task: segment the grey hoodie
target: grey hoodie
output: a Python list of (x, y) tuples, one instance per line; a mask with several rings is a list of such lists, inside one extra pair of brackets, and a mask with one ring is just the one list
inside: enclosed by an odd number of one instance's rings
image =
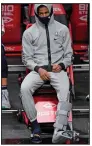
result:
[[(35, 15), (36, 23), (34, 24), (26, 30), (24, 31), (22, 39), (22, 60), (25, 66), (30, 69), (33, 70), (34, 70), (36, 66), (41, 66), (48, 65), (48, 60), (47, 41), (46, 34), (45, 25), (39, 21), (39, 20)], [(71, 60), (73, 52), (71, 46), (71, 38), (69, 33), (69, 29), (64, 25), (54, 20), (54, 16), (52, 15), (49, 22), (48, 26), (50, 41), (51, 60), (51, 64), (64, 64), (65, 68), (66, 68), (72, 64)], [(42, 4), (45, 5), (51, 12), (51, 4)], [(35, 4), (35, 13), (37, 13), (37, 9), (41, 4)]]

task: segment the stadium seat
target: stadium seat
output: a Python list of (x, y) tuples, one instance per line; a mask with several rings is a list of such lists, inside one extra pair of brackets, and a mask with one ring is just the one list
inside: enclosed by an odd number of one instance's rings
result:
[(3, 37), (2, 38), (2, 42), (5, 46), (5, 48), (7, 56), (13, 56), (15, 54), (20, 55), (21, 47), (21, 39), (22, 35), (21, 30), (22, 32), (21, 27), (21, 3), (20, 5), (18, 4), (2, 4), (2, 16), (4, 20), (5, 29), (5, 33)]
[(89, 46), (88, 41), (89, 43), (88, 37), (89, 39), (88, 34), (89, 36), (88, 30), (88, 26), (89, 28), (88, 23), (88, 4), (73, 4), (72, 7), (71, 23), (72, 30), (73, 44), (74, 54), (78, 56), (79, 56), (80, 59), (84, 57), (88, 50), (88, 44)]

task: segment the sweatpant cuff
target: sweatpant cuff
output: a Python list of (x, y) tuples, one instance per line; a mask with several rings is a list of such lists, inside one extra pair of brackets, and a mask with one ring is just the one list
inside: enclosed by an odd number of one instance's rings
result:
[(37, 118), (36, 116), (35, 118), (31, 120), (30, 118), (30, 122), (32, 122), (36, 120)]

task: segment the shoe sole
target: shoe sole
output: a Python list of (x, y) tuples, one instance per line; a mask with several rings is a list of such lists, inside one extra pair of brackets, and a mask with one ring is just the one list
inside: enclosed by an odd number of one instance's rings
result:
[(70, 137), (63, 134), (66, 132), (62, 132), (62, 134), (61, 134), (56, 137), (54, 136), (52, 139), (52, 143), (60, 144), (61, 143), (62, 144), (66, 142), (66, 140), (70, 139), (71, 141), (72, 137), (73, 136)]
[(37, 144), (42, 143), (42, 141), (36, 142), (38, 141), (34, 142), (36, 141), (31, 141), (32, 143)]

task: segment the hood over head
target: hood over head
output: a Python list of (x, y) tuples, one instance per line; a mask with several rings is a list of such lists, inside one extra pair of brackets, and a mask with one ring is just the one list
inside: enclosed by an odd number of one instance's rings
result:
[[(53, 9), (52, 4), (35, 4), (34, 11), (35, 9), (35, 15), (39, 20), (40, 22), (46, 25), (48, 24), (51, 19), (53, 13)], [(48, 8), (49, 12), (49, 16), (43, 17), (38, 16), (38, 12), (37, 14), (38, 10), (38, 9), (40, 6), (44, 6)], [(37, 22), (37, 19), (36, 20)]]
[(49, 12), (51, 12), (52, 4), (35, 4), (34, 10), (35, 8), (35, 12), (37, 15), (37, 9), (42, 5), (48, 8)]

